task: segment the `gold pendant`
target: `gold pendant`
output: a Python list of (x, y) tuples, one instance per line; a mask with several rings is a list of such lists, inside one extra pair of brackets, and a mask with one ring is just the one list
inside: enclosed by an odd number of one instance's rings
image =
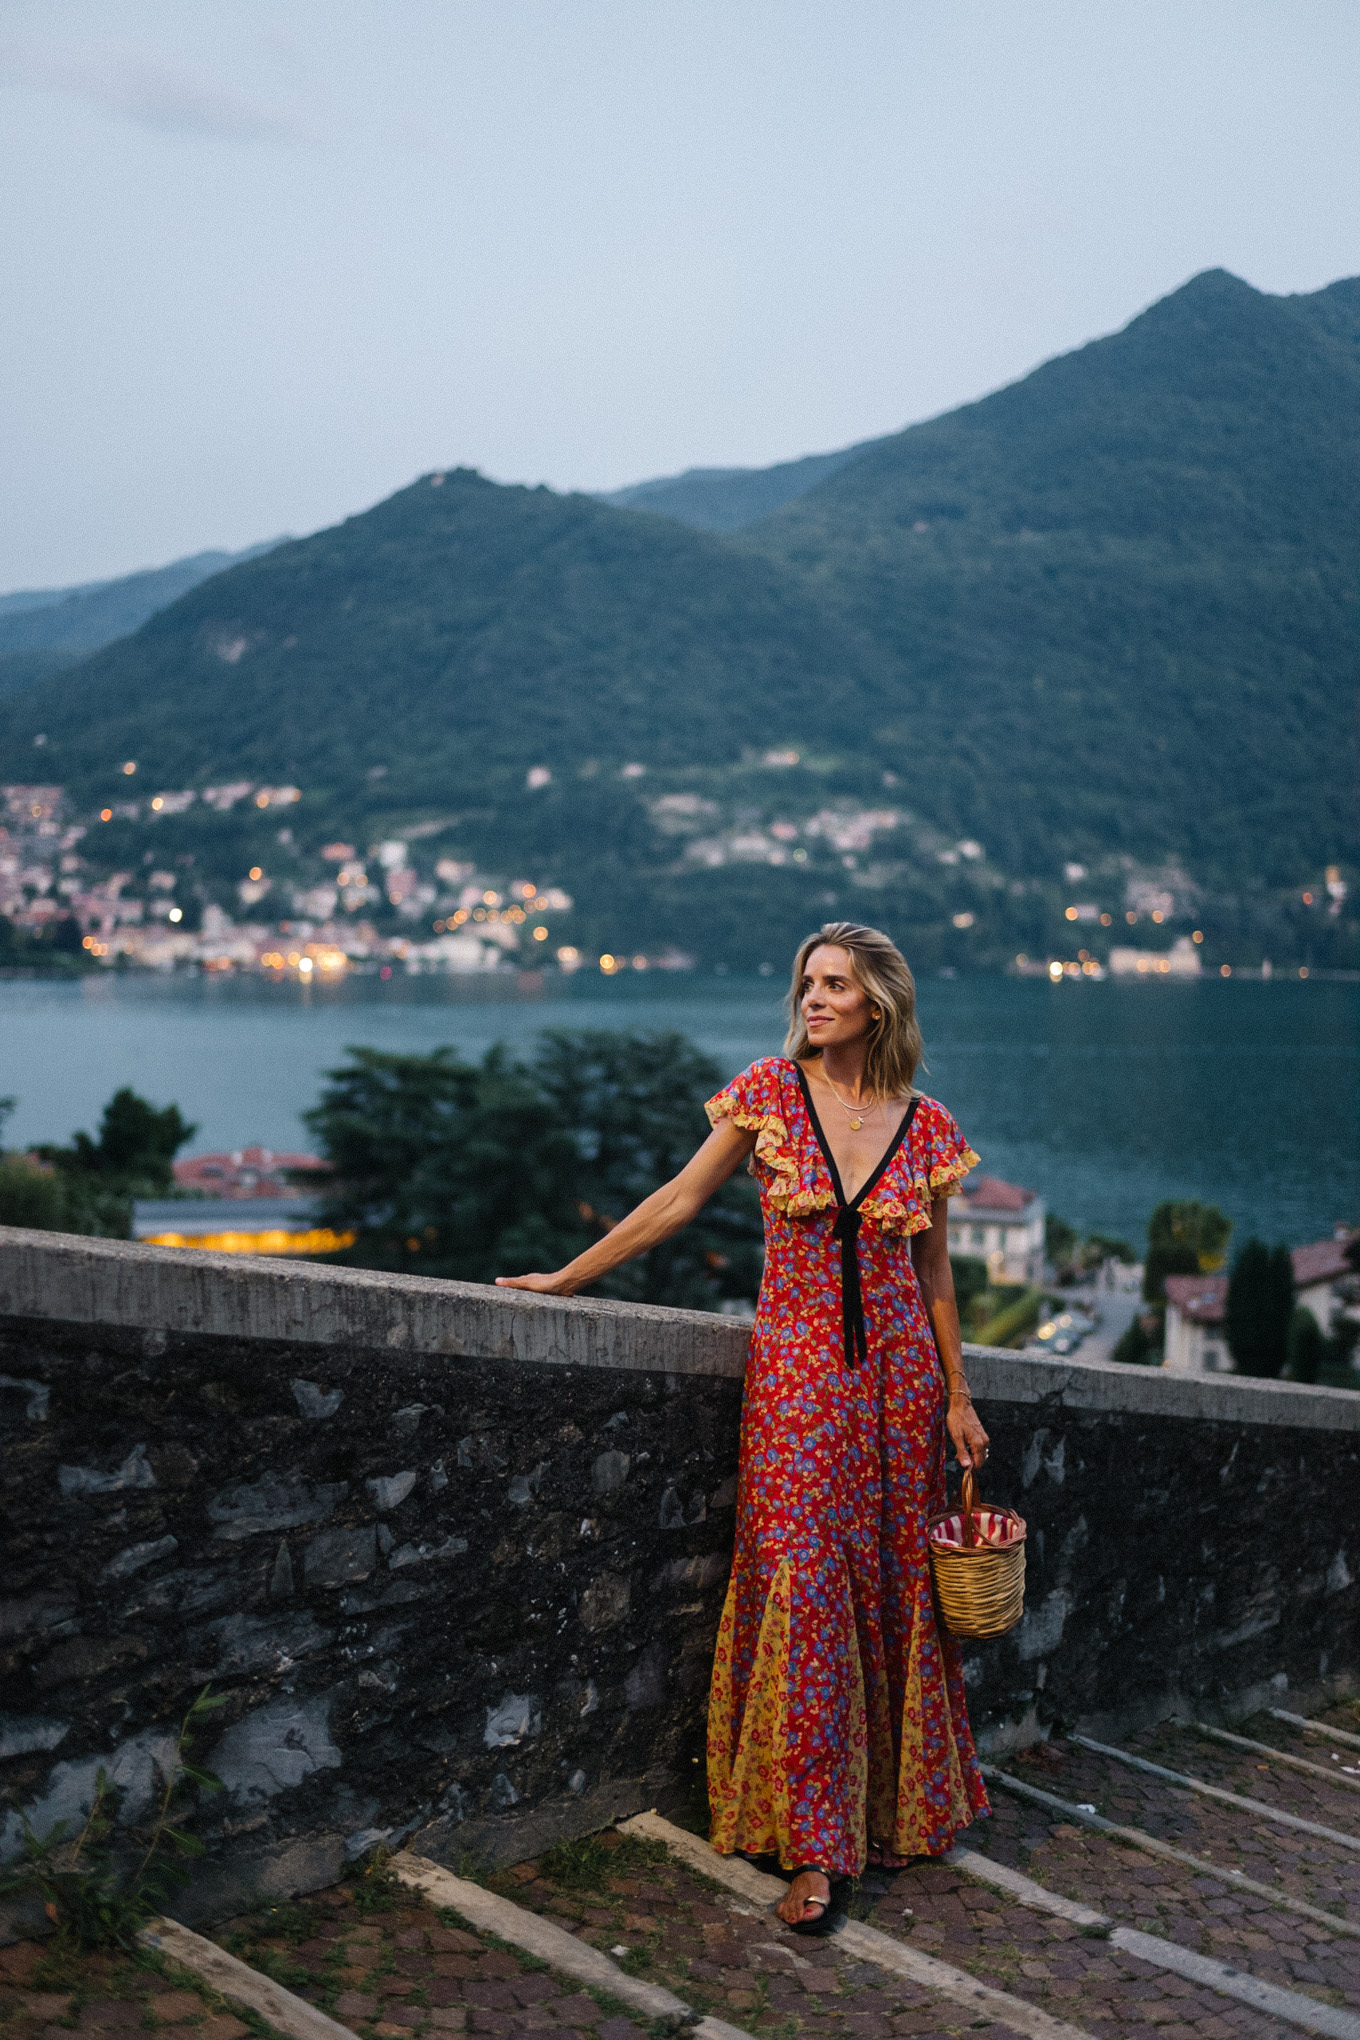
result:
[(859, 1131), (864, 1123), (860, 1117), (852, 1117), (849, 1122), (851, 1130)]

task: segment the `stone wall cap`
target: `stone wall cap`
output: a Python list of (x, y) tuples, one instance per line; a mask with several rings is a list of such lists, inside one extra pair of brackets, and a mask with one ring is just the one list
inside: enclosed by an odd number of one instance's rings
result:
[(146, 1243), (0, 1227), (0, 1317), (34, 1318), (189, 1334), (540, 1363), (614, 1367), (646, 1372), (742, 1376), (749, 1343), (749, 1322), (709, 1312), (640, 1305), (614, 1299), (551, 1297), (468, 1282), (328, 1266), (300, 1260), (152, 1246)]
[[(45, 1320), (185, 1334), (534, 1364), (576, 1365), (644, 1372), (742, 1377), (749, 1345), (750, 1323), (715, 1313), (636, 1304), (612, 1299), (550, 1297), (473, 1283), (14, 1228), (0, 1227), (0, 1318)], [(1053, 1403), (1060, 1410), (1138, 1414), (1360, 1434), (1360, 1393), (1223, 1374), (1192, 1376), (1149, 1367), (965, 1346), (970, 1379), (979, 1402)]]

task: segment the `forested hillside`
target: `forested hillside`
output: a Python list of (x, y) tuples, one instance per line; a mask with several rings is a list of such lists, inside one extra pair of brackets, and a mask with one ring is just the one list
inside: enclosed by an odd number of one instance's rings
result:
[(1224, 272), (1207, 272), (1116, 334), (1050, 364), (995, 396), (883, 442), (745, 535), (741, 541), (800, 573), (892, 663), (897, 711), (882, 743), (913, 758), (913, 785), (933, 784), (941, 821), (986, 835), (1010, 864), (1156, 849), (1188, 859), (1223, 886), (1286, 882), (1304, 858), (1356, 854), (1356, 692), (1360, 610), (1360, 279), (1300, 298), (1267, 298)]
[[(217, 575), (84, 664), (0, 703), (0, 777), (60, 783), (85, 811), (137, 791), (247, 780), (302, 788), (288, 847), (301, 886), (327, 832), (363, 841), (426, 831), (485, 874), (531, 870), (574, 894), (581, 942), (647, 950), (665, 942), (736, 966), (781, 953), (809, 921), (848, 911), (907, 932), (924, 962), (964, 969), (1055, 944), (1072, 898), (1120, 922), (1144, 895), (1172, 900), (1138, 939), (1167, 943), (1193, 919), (1248, 952), (1342, 961), (1353, 938), (1357, 636), (1360, 610), (1360, 281), (1284, 300), (1212, 271), (1129, 325), (984, 401), (876, 443), (759, 474), (710, 472), (628, 492), (651, 508), (683, 497), (718, 533), (579, 496), (495, 485), (466, 470), (428, 475), (362, 516)], [(243, 822), (196, 811), (175, 826), (204, 881), (266, 860)], [(1326, 866), (1346, 871), (1353, 904), (1320, 922)], [(103, 843), (128, 866), (146, 860), (118, 831), (144, 825), (122, 810)]]
[(0, 694), (11, 692), (71, 665), (113, 641), (137, 630), (147, 619), (197, 585), (235, 563), (257, 557), (279, 541), (271, 541), (233, 554), (218, 550), (205, 551), (158, 568), (67, 589), (27, 590), (0, 596)]
[(614, 506), (665, 516), (698, 530), (727, 533), (748, 526), (815, 488), (823, 480), (858, 459), (877, 440), (827, 454), (808, 456), (766, 468), (692, 469), (678, 475), (646, 481), (605, 494), (599, 499)]
[(725, 763), (748, 746), (786, 740), (828, 716), (838, 726), (866, 695), (869, 664), (849, 629), (782, 566), (735, 553), (716, 540), (543, 488), (498, 487), (467, 470), (425, 477), (367, 513), (211, 579), (128, 637), (9, 711), (19, 745), (30, 726), (47, 734), (45, 772), (91, 797), (110, 788), (125, 757), (159, 780), (178, 784), (241, 772), (332, 787), (361, 786), (377, 766), (406, 801), (482, 792), (540, 760), (555, 767), (592, 758), (665, 764)]

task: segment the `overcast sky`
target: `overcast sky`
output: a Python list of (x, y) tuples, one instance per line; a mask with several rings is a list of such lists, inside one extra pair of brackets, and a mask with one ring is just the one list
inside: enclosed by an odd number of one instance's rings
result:
[(1221, 264), (1267, 292), (1309, 291), (1360, 268), (1360, 5), (1344, 0), (727, 0), (0, 0), (0, 412), (5, 482), (0, 508), (0, 589), (68, 583), (334, 522), (431, 467), (468, 463), (497, 478), (600, 489), (694, 465), (764, 464), (888, 431), (978, 395), (1126, 319), (1200, 270)]

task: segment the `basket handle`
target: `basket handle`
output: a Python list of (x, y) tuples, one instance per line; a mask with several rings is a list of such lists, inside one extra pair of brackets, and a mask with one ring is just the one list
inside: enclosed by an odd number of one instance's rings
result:
[(975, 1477), (971, 1468), (965, 1468), (962, 1475), (961, 1504), (963, 1519), (963, 1534), (965, 1547), (974, 1548), (978, 1542), (978, 1532), (974, 1514), (979, 1502)]

